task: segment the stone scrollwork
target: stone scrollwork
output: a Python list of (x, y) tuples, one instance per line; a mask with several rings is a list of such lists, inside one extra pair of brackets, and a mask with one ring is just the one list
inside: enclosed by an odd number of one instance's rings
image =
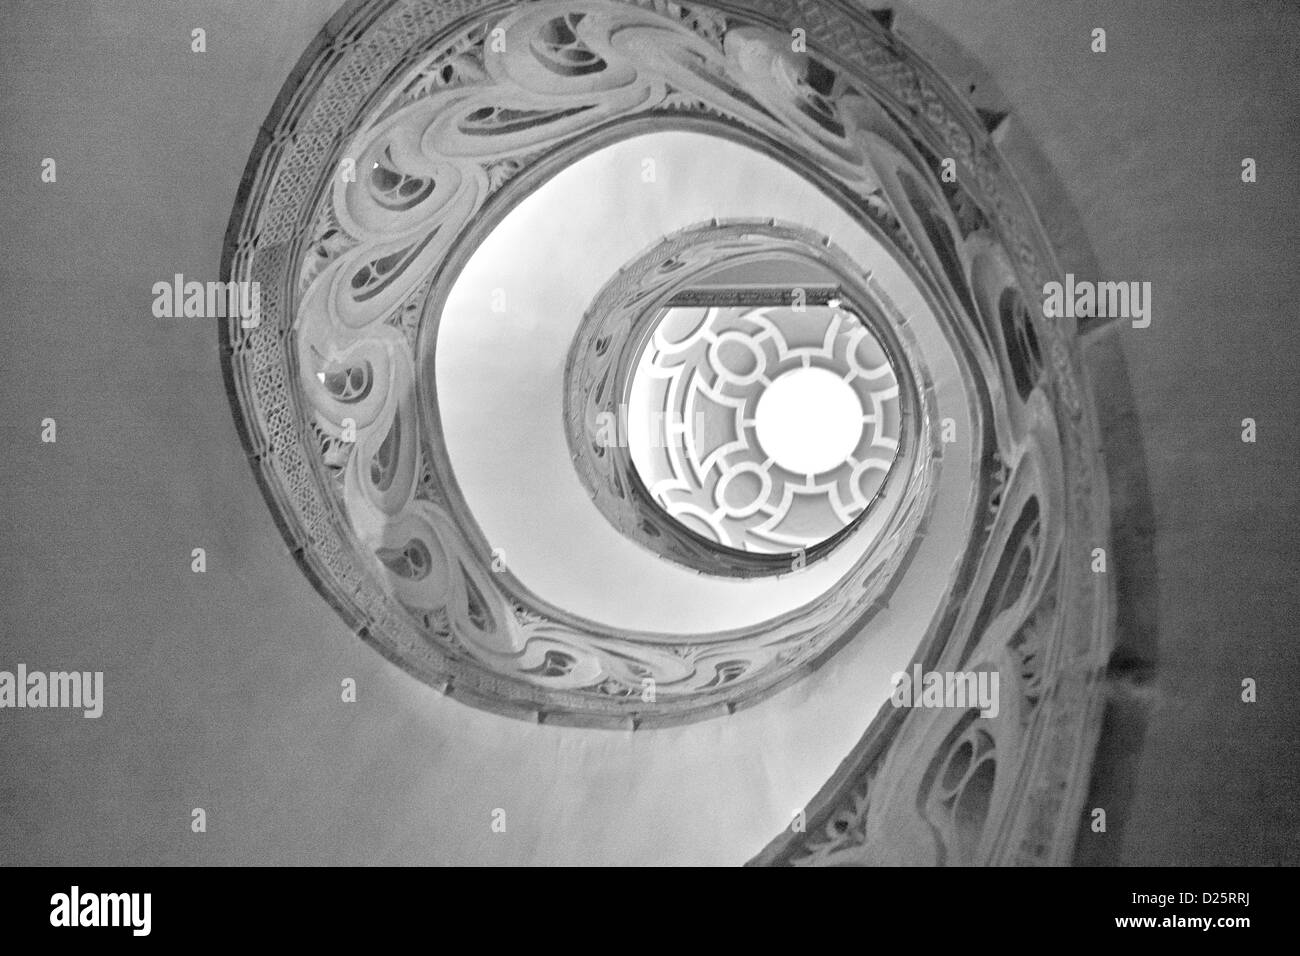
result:
[[(843, 768), (809, 804), (807, 830), (778, 836), (756, 863), (1060, 862), (1082, 797), (1069, 784), (1087, 762), (1097, 729), (1096, 675), (1108, 645), (1112, 596), (1085, 556), (1106, 541), (1107, 502), (1096, 427), (1073, 328), (1028, 306), (1055, 264), (1032, 211), (976, 115), (925, 63), (864, 10), (839, 0), (721, 0), (705, 4), (612, 0), (355, 0), (334, 18), (290, 79), (254, 150), (226, 238), (223, 277), (261, 283), (262, 324), (223, 326), (223, 362), (236, 419), (266, 499), (294, 555), (318, 589), (361, 636), (418, 678), (466, 702), (525, 719), (637, 728), (723, 715), (804, 675), (847, 640), (867, 633), (927, 528), (948, 441), (927, 351), (940, 341), (961, 373), (972, 422), (971, 506), (981, 517), (959, 543), (941, 607), (915, 656), (925, 668), (997, 671), (1005, 702), (996, 718), (946, 710), (883, 710)], [(909, 281), (902, 291), (804, 223), (718, 221), (667, 239), (612, 279), (573, 342), (564, 408), (575, 468), (614, 527), (673, 561), (710, 574), (779, 575), (793, 550), (860, 548), (836, 586), (792, 612), (741, 630), (683, 634), (627, 632), (547, 604), (507, 570), (500, 573), (457, 484), (440, 428), (438, 384), (421, 371), (437, 340), (440, 307), (469, 251), (492, 225), (566, 164), (641, 130), (696, 129), (750, 146), (806, 177), (843, 209)], [(871, 482), (859, 474), (822, 476), (824, 497), (838, 503), (837, 524), (800, 536), (737, 520), (682, 535), (667, 513), (687, 499), (633, 495), (631, 459), (590, 448), (595, 415), (611, 410), (603, 382), (628, 381), (640, 363), (718, 375), (719, 356), (675, 357), (665, 338), (645, 352), (650, 331), (688, 279), (749, 254), (788, 254), (832, 273), (844, 307), (827, 309), (819, 360), (864, 378), (863, 398), (879, 415)], [(769, 362), (793, 356), (780, 306), (702, 309), (715, 336), (772, 341)], [(953, 156), (967, 173), (956, 185), (939, 179), (939, 159)], [(728, 371), (738, 408), (746, 368)], [(807, 53), (791, 49), (792, 28), (806, 30)], [(854, 536), (864, 514), (880, 522), (870, 536)], [(929, 328), (899, 297), (934, 315)]]

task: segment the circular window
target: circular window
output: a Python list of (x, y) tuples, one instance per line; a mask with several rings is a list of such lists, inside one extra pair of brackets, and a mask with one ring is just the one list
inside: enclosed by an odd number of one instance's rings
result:
[[(700, 307), (674, 306), (661, 311), (628, 379), (628, 447), (636, 477), (656, 504), (690, 532), (725, 549), (764, 554), (790, 554), (815, 548), (850, 527), (871, 505), (889, 473), (899, 447), (901, 424), (899, 382), (884, 348), (863, 321), (842, 306), (790, 304), (786, 288), (724, 289), (713, 285), (709, 298), (720, 304)], [(697, 284), (674, 299), (702, 298)], [(724, 304), (746, 299), (770, 299), (767, 305)]]
[[(893, 297), (915, 296), (915, 286), (900, 272), (883, 284), (893, 257), (881, 246), (864, 246), (856, 258), (819, 233), (802, 226), (759, 220), (712, 220), (680, 230), (634, 258), (594, 297), (568, 355), (565, 416), (573, 464), (599, 509), (615, 527), (650, 551), (708, 574), (732, 577), (774, 576), (819, 562), (852, 538), (854, 552), (869, 555), (875, 540), (890, 528), (889, 507), (875, 514), (891, 487), (897, 504), (927, 461), (915, 458), (920, 410), (929, 401), (916, 384), (927, 370), (908, 329), (889, 316), (899, 309)], [(875, 277), (863, 269), (864, 260), (875, 265)]]

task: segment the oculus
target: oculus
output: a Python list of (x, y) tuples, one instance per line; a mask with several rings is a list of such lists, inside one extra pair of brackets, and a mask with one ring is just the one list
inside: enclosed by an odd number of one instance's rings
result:
[(659, 505), (696, 532), (726, 547), (786, 554), (814, 547), (844, 530), (871, 504), (895, 458), (900, 424), (897, 380), (880, 346), (857, 319), (840, 310), (817, 306), (797, 312), (787, 306), (746, 308), (669, 309), (660, 323), (689, 331), (674, 340), (657, 333), (640, 358), (630, 383), (633, 421), (645, 422), (648, 435), (631, 434), (631, 454), (638, 476)]
[[(767, 223), (712, 223), (685, 230), (620, 271), (617, 282), (597, 296), (587, 322), (594, 325), (577, 336), (568, 364), (579, 390), (607, 368), (602, 356), (585, 354), (581, 349), (620, 337), (631, 346), (620, 349), (610, 384), (586, 410), (583, 431), (569, 438), (580, 471), (591, 483), (601, 464), (587, 461), (589, 449), (621, 471), (619, 483), (634, 497), (651, 500), (685, 531), (671, 534), (742, 552), (807, 557), (809, 551), (836, 539), (876, 502), (900, 448), (905, 408), (910, 414), (915, 399), (900, 397), (899, 377), (882, 339), (893, 337), (877, 306), (871, 310), (883, 332), (875, 334), (863, 308), (854, 311), (844, 303), (844, 285), (823, 259), (828, 240), (809, 231)], [(626, 452), (608, 440), (614, 405), (625, 420)], [(654, 550), (669, 529), (660, 522), (656, 533), (641, 541)], [(641, 277), (633, 295), (626, 296), (625, 283), (633, 276)], [(699, 569), (727, 573), (718, 561), (706, 561)], [(733, 562), (732, 573), (746, 573), (750, 566)], [(738, 281), (762, 277), (768, 284)], [(639, 313), (623, 318), (624, 307)]]

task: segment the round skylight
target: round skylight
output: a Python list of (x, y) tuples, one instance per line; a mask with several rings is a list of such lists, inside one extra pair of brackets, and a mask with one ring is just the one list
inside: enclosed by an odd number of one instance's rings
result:
[(855, 393), (843, 378), (823, 369), (799, 368), (781, 375), (766, 388), (759, 398), (755, 414), (755, 426), (759, 444), (778, 464), (792, 472), (813, 475), (832, 470), (848, 461), (861, 440), (863, 425), (863, 410)]

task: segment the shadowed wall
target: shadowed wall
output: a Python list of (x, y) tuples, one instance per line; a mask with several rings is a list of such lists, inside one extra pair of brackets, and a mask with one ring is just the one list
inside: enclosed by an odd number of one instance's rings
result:
[[(175, 274), (215, 280), (225, 226), (256, 131), (301, 52), (335, 9), (334, 2), (184, 3), (11, 4), (0, 48), (0, 164), (8, 199), (0, 208), (0, 280), (9, 358), (0, 387), (6, 454), (0, 465), (0, 667), (105, 670), (105, 716), (96, 721), (56, 710), (0, 712), (0, 863), (741, 862), (761, 848), (867, 724), (794, 732), (773, 709), (757, 716), (767, 749), (728, 751), (724, 723), (706, 722), (667, 740), (517, 725), (437, 697), (357, 642), (290, 560), (244, 460), (222, 383), (214, 322), (152, 319), (150, 286)], [(1300, 108), (1300, 9), (1277, 4), (916, 3), (913, 8), (985, 66), (1078, 212), (1103, 279), (1152, 281), (1155, 317), (1149, 330), (1118, 329), (1146, 453), (1155, 527), (1137, 531), (1152, 552), (1156, 607), (1129, 612), (1091, 804), (1111, 809), (1109, 833), (1080, 836), (1080, 862), (1191, 863), (1300, 862), (1296, 745), (1298, 510), (1295, 462), (1296, 329)], [(797, 777), (770, 767), (766, 754), (810, 751)], [(809, 684), (766, 706), (816, 706)], [(1087, 52), (1092, 27), (1107, 28), (1109, 53)], [(358, 680), (358, 704), (339, 704), (340, 678)], [(208, 833), (190, 834), (190, 808), (208, 809)], [(1241, 157), (1258, 160), (1260, 182), (1240, 183)], [(1259, 681), (1259, 703), (1240, 703), (1242, 677)], [(1245, 416), (1259, 420), (1258, 444), (1239, 441)], [(191, 548), (207, 549), (208, 573), (190, 572)], [(206, 29), (208, 53), (190, 53), (191, 28)], [(40, 421), (57, 419), (58, 443), (40, 443)], [(494, 807), (510, 814), (506, 835), (487, 827)], [(40, 182), (42, 158), (58, 160), (58, 182)]]

